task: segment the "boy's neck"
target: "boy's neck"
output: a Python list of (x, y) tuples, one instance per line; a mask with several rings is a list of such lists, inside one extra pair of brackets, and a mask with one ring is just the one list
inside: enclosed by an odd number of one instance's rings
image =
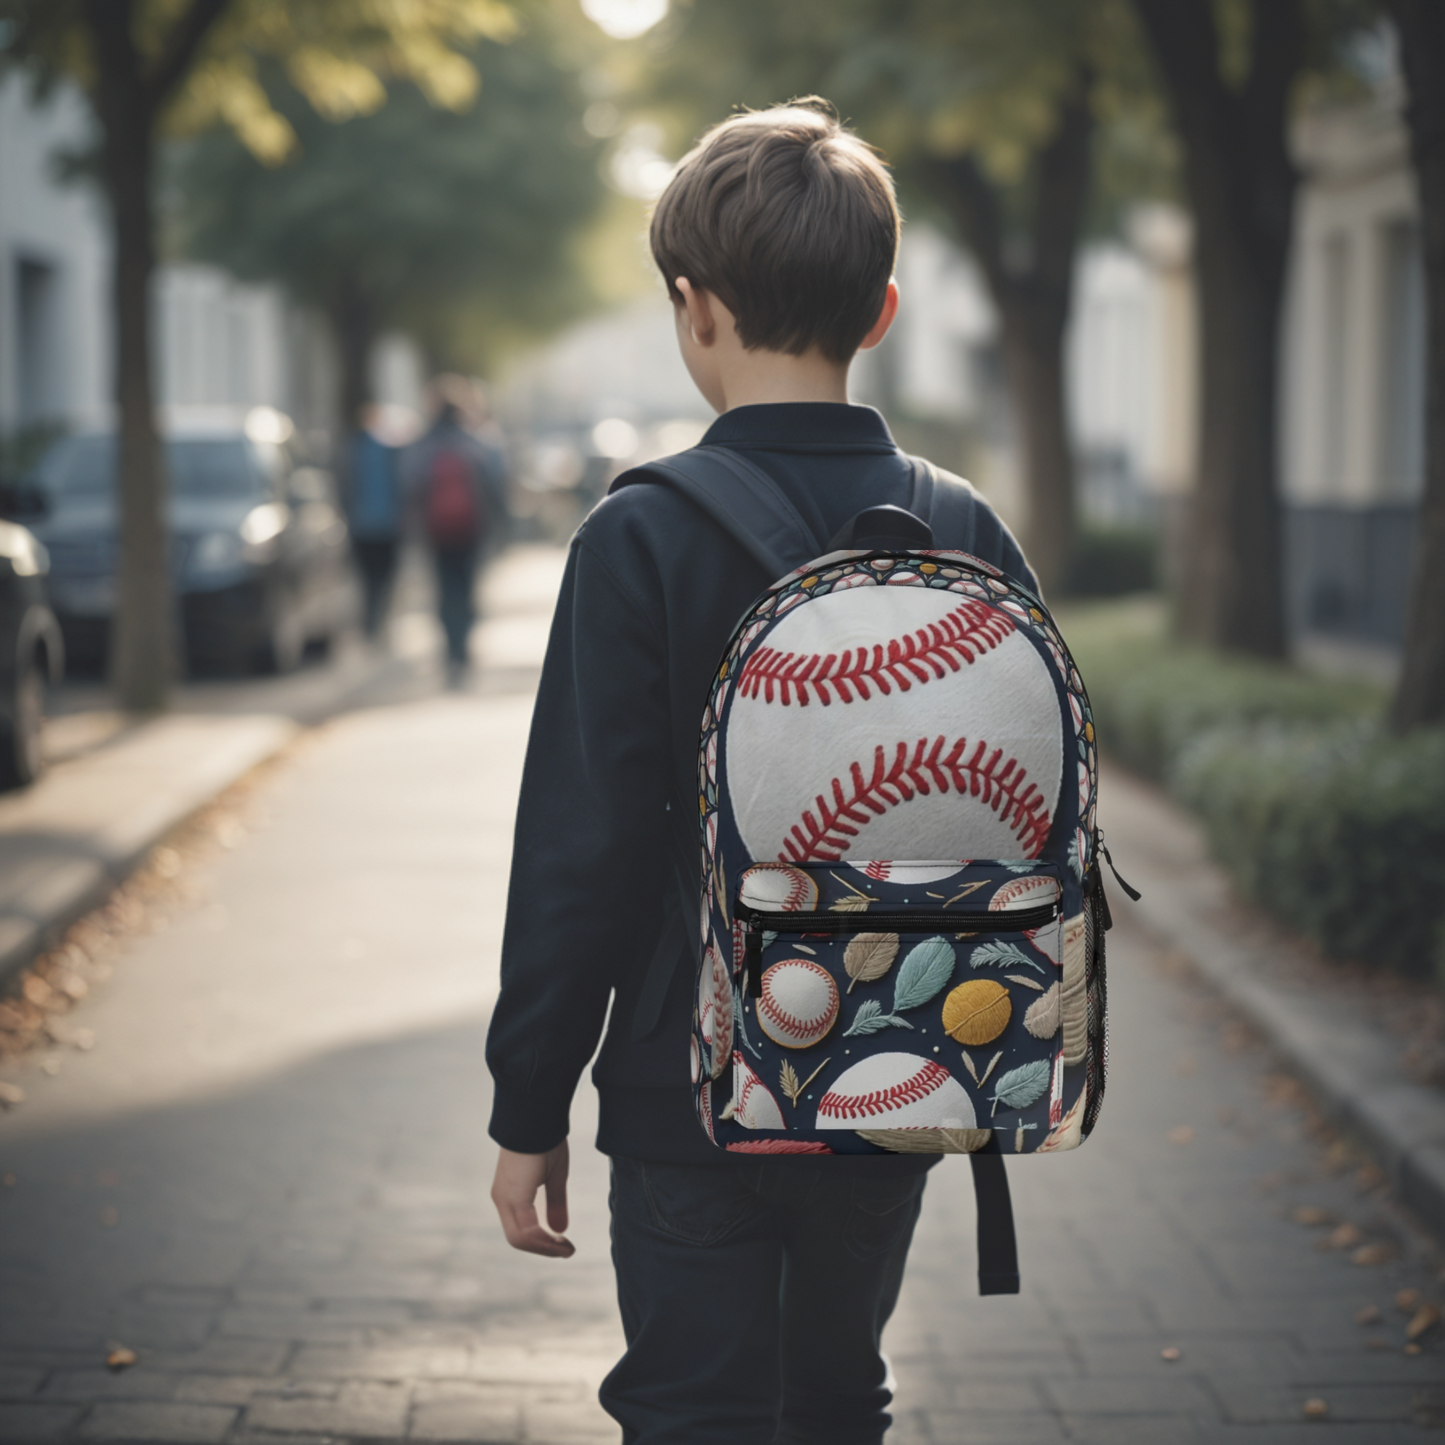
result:
[(814, 402), (847, 404), (849, 366), (831, 361), (814, 352), (798, 356), (763, 350), (739, 351), (723, 359), (719, 374), (724, 412), (746, 405)]

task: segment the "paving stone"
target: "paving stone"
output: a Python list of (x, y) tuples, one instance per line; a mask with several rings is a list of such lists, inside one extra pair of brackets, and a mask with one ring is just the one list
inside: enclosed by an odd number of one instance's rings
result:
[(408, 1438), (420, 1440), (449, 1440), (508, 1445), (523, 1438), (522, 1414), (525, 1392), (452, 1382), (444, 1384), (419, 1385), (415, 1391)]
[(246, 1411), (246, 1424), (249, 1429), (296, 1432), (313, 1431), (367, 1439), (401, 1439), (406, 1431), (409, 1402), (408, 1387), (369, 1383), (355, 1383), (342, 1386), (333, 1398), (286, 1398), (271, 1396), (256, 1397)]
[(139, 1442), (151, 1445), (217, 1445), (224, 1440), (238, 1414), (237, 1410), (215, 1406), (168, 1403), (104, 1402), (94, 1406), (82, 1422), (79, 1433), (82, 1439)]
[(71, 1406), (0, 1402), (0, 1441), (20, 1442), (20, 1445), (37, 1445), (41, 1442), (63, 1440), (81, 1413), (78, 1407)]
[(46, 1371), (38, 1366), (0, 1365), (0, 1400), (5, 1401), (23, 1399), (36, 1394), (46, 1377)]

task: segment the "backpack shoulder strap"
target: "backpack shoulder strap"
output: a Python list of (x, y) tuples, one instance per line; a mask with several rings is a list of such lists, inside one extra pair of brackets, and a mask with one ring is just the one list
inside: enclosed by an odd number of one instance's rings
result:
[(709, 445), (699, 447), (631, 469), (614, 482), (611, 490), (653, 479), (664, 482), (690, 499), (744, 548), (773, 581), (785, 575), (799, 563), (789, 563), (789, 556), (805, 559), (820, 552), (820, 541), (782, 490), (763, 469), (731, 449)]

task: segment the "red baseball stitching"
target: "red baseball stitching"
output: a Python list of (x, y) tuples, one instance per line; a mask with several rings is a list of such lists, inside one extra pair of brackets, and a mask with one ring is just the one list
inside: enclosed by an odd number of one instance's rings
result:
[(769, 647), (760, 648), (746, 663), (737, 686), (743, 696), (789, 706), (795, 696), (801, 707), (815, 698), (826, 707), (836, 698), (844, 703), (870, 699), (870, 684), (887, 696), (895, 685), (902, 692), (945, 676), (993, 648), (1016, 629), (1012, 619), (981, 601), (967, 600), (938, 622), (932, 623), (903, 638), (826, 655), (785, 653)]
[(881, 1107), (895, 1107), (912, 1103), (927, 1097), (951, 1077), (947, 1069), (930, 1060), (920, 1060), (920, 1071), (904, 1082), (860, 1096), (846, 1097), (829, 1092), (820, 1103), (819, 1113), (831, 1118), (854, 1119), (865, 1113), (875, 1112)]
[[(771, 983), (765, 976), (760, 1005), (766, 1008), (770, 1020), (779, 1027), (805, 1037), (814, 1030), (829, 1016), (828, 1011), (811, 1022), (806, 1022), (780, 1008), (772, 990)], [(808, 966), (826, 978), (831, 978), (818, 964)]]
[(941, 735), (931, 740), (922, 737), (912, 748), (902, 740), (894, 746), (891, 765), (881, 744), (876, 747), (871, 775), (865, 775), (859, 761), (850, 765), (851, 794), (837, 776), (831, 780), (831, 800), (822, 793), (791, 829), (779, 859), (787, 863), (839, 862), (846, 848), (868, 822), (916, 796), (949, 791), (979, 799), (1009, 826), (1029, 859), (1037, 856), (1047, 841), (1051, 820), (1043, 795), (1014, 758), (1004, 760), (1001, 748), (989, 752), (989, 745), (981, 739), (966, 758), (967, 738), (952, 741)]

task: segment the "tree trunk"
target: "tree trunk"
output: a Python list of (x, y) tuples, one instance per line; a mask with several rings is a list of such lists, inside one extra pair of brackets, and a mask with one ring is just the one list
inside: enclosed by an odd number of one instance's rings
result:
[(338, 461), (346, 441), (359, 427), (363, 408), (373, 399), (370, 366), (376, 338), (375, 310), (370, 297), (353, 275), (344, 274), (340, 277), (328, 313), (338, 358), (339, 384), (336, 446)]
[(152, 204), (154, 109), (146, 94), (130, 38), (129, 0), (110, 0), (92, 8), (98, 106), (104, 127), (104, 173), (113, 216), (113, 273), (115, 396), (119, 414), (118, 482), (119, 548), (116, 573), (117, 595), (110, 644), (110, 673), (121, 707), (132, 712), (154, 712), (166, 707), (175, 663), (174, 613), (169, 562), (167, 490), (164, 455), (155, 423), (151, 355), (150, 292), (154, 263)]
[(1425, 484), (1420, 508), (1408, 606), (1402, 672), (1392, 708), (1392, 724), (1401, 732), (1426, 724), (1445, 722), (1445, 10), (1437, 0), (1389, 0), (1388, 9), (1398, 31), (1408, 94), (1406, 110), (1421, 213), (1426, 293), (1426, 395)]
[(1277, 477), (1278, 360), (1284, 277), (1284, 254), (1260, 254), (1238, 231), (1237, 217), (1226, 207), (1196, 202), (1196, 268), (1200, 321), (1200, 407), (1196, 489), (1192, 502), (1179, 612), (1180, 632), (1193, 640), (1277, 659), (1288, 652), (1284, 597), (1282, 519)]
[(1046, 593), (1066, 586), (1075, 537), (1074, 460), (1067, 413), (1063, 340), (1067, 313), (1039, 316), (1023, 297), (997, 297), (1005, 374), (1016, 417), (1016, 431), (1026, 485), (1029, 515), (1025, 536), (1027, 555)]
[(1087, 202), (1093, 129), (1092, 73), (1082, 66), (1058, 100), (1053, 130), (1036, 152), (1032, 169), (1032, 212), (1023, 247), (1009, 243), (997, 190), (969, 154), (937, 160), (928, 167), (928, 182), (953, 217), (963, 240), (979, 264), (998, 314), (1006, 381), (1015, 415), (1028, 509), (1024, 547), (1046, 595), (1065, 586), (1075, 538), (1075, 469), (1066, 398), (1064, 340), (1071, 309), (1077, 248)]
[(1288, 102), (1304, 48), (1296, 0), (1253, 0), (1250, 9), (1251, 58), (1246, 79), (1237, 87), (1221, 78), (1220, 38), (1214, 24), (1212, 0), (1134, 0), (1163, 80), (1184, 154), (1184, 180), (1194, 219), (1200, 322), (1200, 408), (1195, 485), (1179, 615), (1181, 632), (1194, 640), (1276, 658), (1287, 655), (1281, 514), (1277, 473), (1280, 324), (1297, 178), (1287, 148)]

